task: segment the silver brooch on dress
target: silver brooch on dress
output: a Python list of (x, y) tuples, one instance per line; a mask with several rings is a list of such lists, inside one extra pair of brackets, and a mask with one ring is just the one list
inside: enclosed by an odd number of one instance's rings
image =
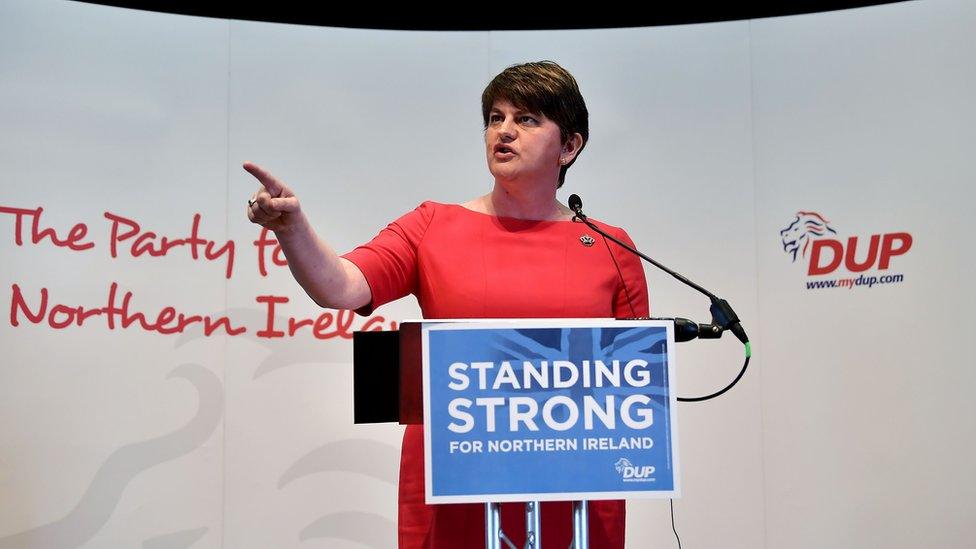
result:
[(582, 244), (587, 247), (591, 247), (595, 242), (593, 238), (586, 234), (584, 234), (579, 239)]

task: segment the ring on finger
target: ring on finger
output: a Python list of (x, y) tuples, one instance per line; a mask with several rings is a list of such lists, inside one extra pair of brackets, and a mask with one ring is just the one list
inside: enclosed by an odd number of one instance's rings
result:
[(249, 208), (253, 207), (254, 203), (255, 205), (257, 201), (256, 200), (252, 198), (253, 199), (249, 199), (247, 203)]

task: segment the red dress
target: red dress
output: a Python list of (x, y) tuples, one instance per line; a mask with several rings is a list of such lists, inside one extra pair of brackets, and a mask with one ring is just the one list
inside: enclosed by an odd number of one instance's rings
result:
[[(460, 206), (427, 201), (384, 228), (373, 240), (343, 256), (358, 266), (370, 286), (373, 302), (357, 312), (368, 315), (374, 308), (412, 293), (417, 296), (424, 318), (629, 318), (649, 315), (644, 271), (638, 258), (581, 224), (568, 221), (536, 221), (499, 217), (472, 211)], [(402, 447), (399, 486), (399, 548), (466, 549), (484, 547), (484, 506), (480, 504), (428, 505), (424, 504), (423, 437), (422, 425), (407, 426)], [(593, 501), (589, 507), (590, 546), (596, 549), (624, 548), (624, 501)], [(567, 501), (542, 504), (543, 539), (547, 546), (568, 547), (572, 536), (571, 505)], [(524, 504), (502, 504), (502, 527), (519, 548), (524, 545)], [(595, 222), (604, 230), (628, 244), (632, 241), (622, 229)]]

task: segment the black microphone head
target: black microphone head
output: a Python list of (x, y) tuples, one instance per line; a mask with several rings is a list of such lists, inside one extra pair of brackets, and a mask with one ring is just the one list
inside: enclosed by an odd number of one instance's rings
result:
[(569, 196), (568, 205), (571, 210), (575, 212), (580, 212), (582, 205), (582, 201), (578, 194), (573, 194)]

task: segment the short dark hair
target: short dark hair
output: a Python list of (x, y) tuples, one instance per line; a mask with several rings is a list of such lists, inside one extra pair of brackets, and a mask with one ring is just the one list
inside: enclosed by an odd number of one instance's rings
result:
[(588, 112), (577, 83), (573, 76), (557, 63), (550, 61), (540, 61), (514, 65), (505, 69), (490, 82), (482, 94), (482, 106), (484, 126), (487, 130), (491, 110), (496, 101), (507, 100), (520, 109), (542, 114), (553, 121), (560, 127), (562, 143), (566, 142), (573, 133), (580, 133), (582, 137), (582, 146), (572, 161), (561, 167), (557, 189), (563, 185), (566, 172), (576, 159), (589, 139), (588, 120)]

